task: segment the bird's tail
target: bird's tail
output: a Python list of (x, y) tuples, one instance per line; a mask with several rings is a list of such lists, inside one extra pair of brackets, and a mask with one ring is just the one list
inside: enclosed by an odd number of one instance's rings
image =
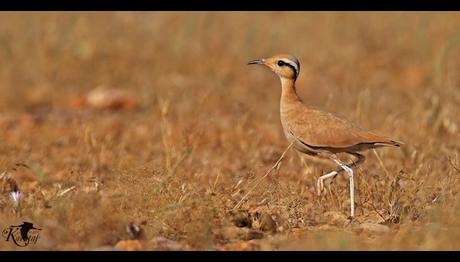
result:
[(386, 136), (378, 135), (372, 132), (368, 132), (366, 135), (367, 140), (368, 138), (369, 143), (373, 144), (375, 147), (392, 146), (396, 147), (400, 147), (405, 144), (404, 143), (400, 141), (398, 141)]
[(389, 146), (400, 147), (405, 144), (403, 142), (390, 139), (388, 139), (384, 141), (375, 142), (374, 145), (379, 146)]

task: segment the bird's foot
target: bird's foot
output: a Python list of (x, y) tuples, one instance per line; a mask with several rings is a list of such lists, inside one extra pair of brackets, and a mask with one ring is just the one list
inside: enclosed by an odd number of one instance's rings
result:
[(338, 173), (339, 172), (334, 171), (320, 177), (317, 182), (317, 193), (319, 197), (324, 188), (324, 184), (323, 180), (331, 177), (335, 177)]

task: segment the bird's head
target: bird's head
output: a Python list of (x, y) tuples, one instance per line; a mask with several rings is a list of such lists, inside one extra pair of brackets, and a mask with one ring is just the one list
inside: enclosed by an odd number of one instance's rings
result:
[(247, 64), (250, 65), (255, 64), (259, 64), (267, 66), (281, 78), (292, 79), (296, 80), (300, 72), (300, 64), (299, 60), (295, 57), (291, 55), (285, 54), (281, 54), (266, 58), (252, 60)]

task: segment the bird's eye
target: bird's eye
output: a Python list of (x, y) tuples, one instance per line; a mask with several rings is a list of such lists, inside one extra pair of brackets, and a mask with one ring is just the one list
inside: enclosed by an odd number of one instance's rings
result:
[(281, 60), (280, 60), (277, 62), (278, 66), (284, 66), (285, 64), (285, 62)]

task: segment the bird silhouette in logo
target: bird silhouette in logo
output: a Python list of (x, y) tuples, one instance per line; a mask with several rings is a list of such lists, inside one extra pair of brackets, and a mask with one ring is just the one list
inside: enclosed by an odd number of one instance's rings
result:
[(20, 230), (21, 236), (24, 242), (27, 242), (29, 240), (28, 233), (29, 231), (33, 229), (38, 230), (42, 230), (39, 228), (35, 228), (33, 225), (33, 223), (27, 222), (23, 222), (23, 224), (18, 226), (16, 226), (20, 228)]

